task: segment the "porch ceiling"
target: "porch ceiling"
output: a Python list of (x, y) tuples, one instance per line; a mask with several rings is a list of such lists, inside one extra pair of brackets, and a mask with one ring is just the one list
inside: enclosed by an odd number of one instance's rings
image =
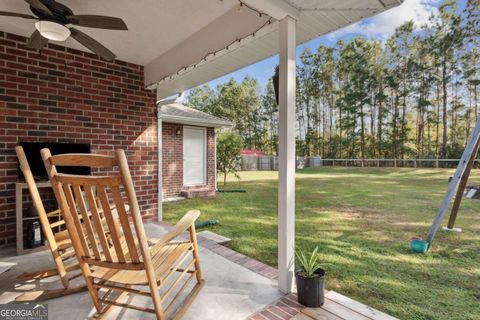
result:
[[(179, 1), (173, 0), (111, 0), (91, 1), (71, 0), (58, 0), (56, 1), (66, 5), (73, 10), (75, 14), (88, 14), (113, 16), (122, 18), (128, 26), (129, 31), (116, 31), (77, 27), (93, 37), (111, 50), (117, 55), (118, 59), (138, 64), (145, 65), (157, 57), (183, 41), (238, 4), (237, 0), (224, 0), (222, 5), (217, 5), (216, 0), (183, 0)], [(28, 37), (33, 33), (35, 20), (1, 16), (0, 21), (0, 31), (3, 31)], [(0, 11), (7, 11), (31, 14), (27, 2), (20, 0), (0, 0)], [(67, 39), (66, 43), (57, 44), (85, 51), (85, 48), (72, 39)]]

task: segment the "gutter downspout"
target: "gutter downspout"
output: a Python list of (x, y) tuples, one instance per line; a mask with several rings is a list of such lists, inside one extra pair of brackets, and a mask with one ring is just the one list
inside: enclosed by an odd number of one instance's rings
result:
[(214, 133), (214, 185), (215, 191), (218, 191), (217, 182), (217, 131), (214, 127), (213, 129)]
[(157, 108), (157, 131), (158, 153), (158, 201), (157, 199), (158, 207), (158, 212), (157, 221), (163, 221), (163, 143), (162, 122), (162, 118), (158, 115), (160, 115), (161, 104)]

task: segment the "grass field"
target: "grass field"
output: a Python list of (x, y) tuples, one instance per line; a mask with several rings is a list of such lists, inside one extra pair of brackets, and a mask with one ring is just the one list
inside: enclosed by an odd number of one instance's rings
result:
[[(327, 287), (402, 319), (480, 319), (480, 200), (463, 200), (456, 226), (465, 229), (461, 234), (440, 232), (427, 256), (409, 252), (409, 239), (417, 234), (425, 236), (446, 190), (448, 177), (453, 174), (452, 170), (432, 169), (323, 168), (297, 171), (296, 204), (296, 246), (305, 249), (311, 249), (318, 245), (327, 271)], [(271, 265), (276, 266), (277, 242), (277, 172), (243, 172), (241, 181), (231, 178), (227, 184), (227, 188), (245, 188), (247, 193), (219, 193), (215, 199), (197, 199), (174, 203), (165, 204), (164, 214), (167, 221), (175, 223), (187, 209), (198, 208), (202, 213), (201, 219), (219, 218), (221, 224), (209, 229), (233, 239), (230, 245), (233, 249)], [(480, 174), (473, 172), (469, 184), (480, 184)]]

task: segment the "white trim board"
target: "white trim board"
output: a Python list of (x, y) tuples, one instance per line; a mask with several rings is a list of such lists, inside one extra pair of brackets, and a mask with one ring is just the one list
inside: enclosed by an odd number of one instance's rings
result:
[(160, 118), (164, 121), (162, 122), (181, 124), (192, 126), (209, 127), (217, 128), (226, 127), (231, 127), (233, 123), (226, 121), (217, 121), (202, 119), (196, 119), (178, 116), (166, 115), (161, 115)]

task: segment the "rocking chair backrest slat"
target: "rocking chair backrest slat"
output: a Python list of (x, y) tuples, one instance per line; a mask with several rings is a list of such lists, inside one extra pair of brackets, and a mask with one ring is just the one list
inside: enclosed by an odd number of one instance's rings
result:
[[(81, 248), (81, 256), (90, 264), (121, 269), (144, 269), (143, 262), (139, 256), (143, 256), (135, 239), (129, 220), (131, 216), (136, 229), (143, 229), (143, 223), (137, 226), (138, 220), (126, 209), (124, 198), (131, 198), (122, 196), (124, 178), (117, 172), (113, 172), (107, 176), (86, 176), (57, 173), (53, 175), (52, 184), (57, 184), (62, 192), (61, 203), (66, 213), (71, 217), (76, 230)], [(52, 166), (62, 166), (69, 165), (108, 168), (108, 165), (117, 166), (117, 159), (111, 157), (76, 154), (65, 154), (57, 156), (52, 156), (47, 159)], [(130, 208), (134, 205), (129, 202)]]
[(65, 214), (67, 214), (71, 217), (75, 225), (76, 231), (77, 232), (84, 251), (84, 255), (90, 256), (89, 247), (87, 243), (82, 224), (82, 220), (79, 216), (75, 204), (75, 200), (70, 186), (66, 184), (61, 185), (63, 191), (63, 195), (68, 205), (68, 214), (65, 210)]
[[(107, 195), (105, 187), (100, 187), (98, 191), (99, 193), (100, 203), (103, 209), (103, 213), (107, 223), (111, 237), (111, 238), (116, 255), (119, 262), (126, 262), (122, 247), (120, 242), (120, 238), (122, 233), (119, 226), (117, 221), (113, 217), (108, 199), (107, 200)], [(130, 226), (125, 232), (131, 231)], [(111, 187), (114, 188), (114, 186)]]
[[(123, 230), (127, 230), (131, 231), (130, 224), (128, 220), (120, 190), (118, 187), (114, 187), (110, 190), (114, 201), (115, 207), (117, 210), (119, 219)], [(131, 260), (136, 263), (140, 262), (139, 255), (135, 246), (135, 241), (132, 232), (125, 232), (124, 236), (128, 247), (128, 251), (130, 255)]]
[(108, 261), (113, 261), (108, 242), (106, 236), (106, 231), (103, 226), (103, 222), (98, 210), (97, 203), (98, 203), (95, 198), (92, 186), (85, 186), (84, 189), (88, 204), (91, 211), (93, 223), (98, 239), (99, 244), (102, 249), (102, 254), (96, 259), (100, 259), (104, 258)]
[(74, 195), (81, 214), (83, 223), (88, 237), (87, 239), (90, 245), (94, 255), (97, 260), (101, 258), (100, 250), (99, 250), (95, 236), (95, 232), (92, 226), (92, 223), (90, 219), (89, 215), (93, 215), (88, 212), (82, 192), (81, 187), (77, 185), (73, 187)]

